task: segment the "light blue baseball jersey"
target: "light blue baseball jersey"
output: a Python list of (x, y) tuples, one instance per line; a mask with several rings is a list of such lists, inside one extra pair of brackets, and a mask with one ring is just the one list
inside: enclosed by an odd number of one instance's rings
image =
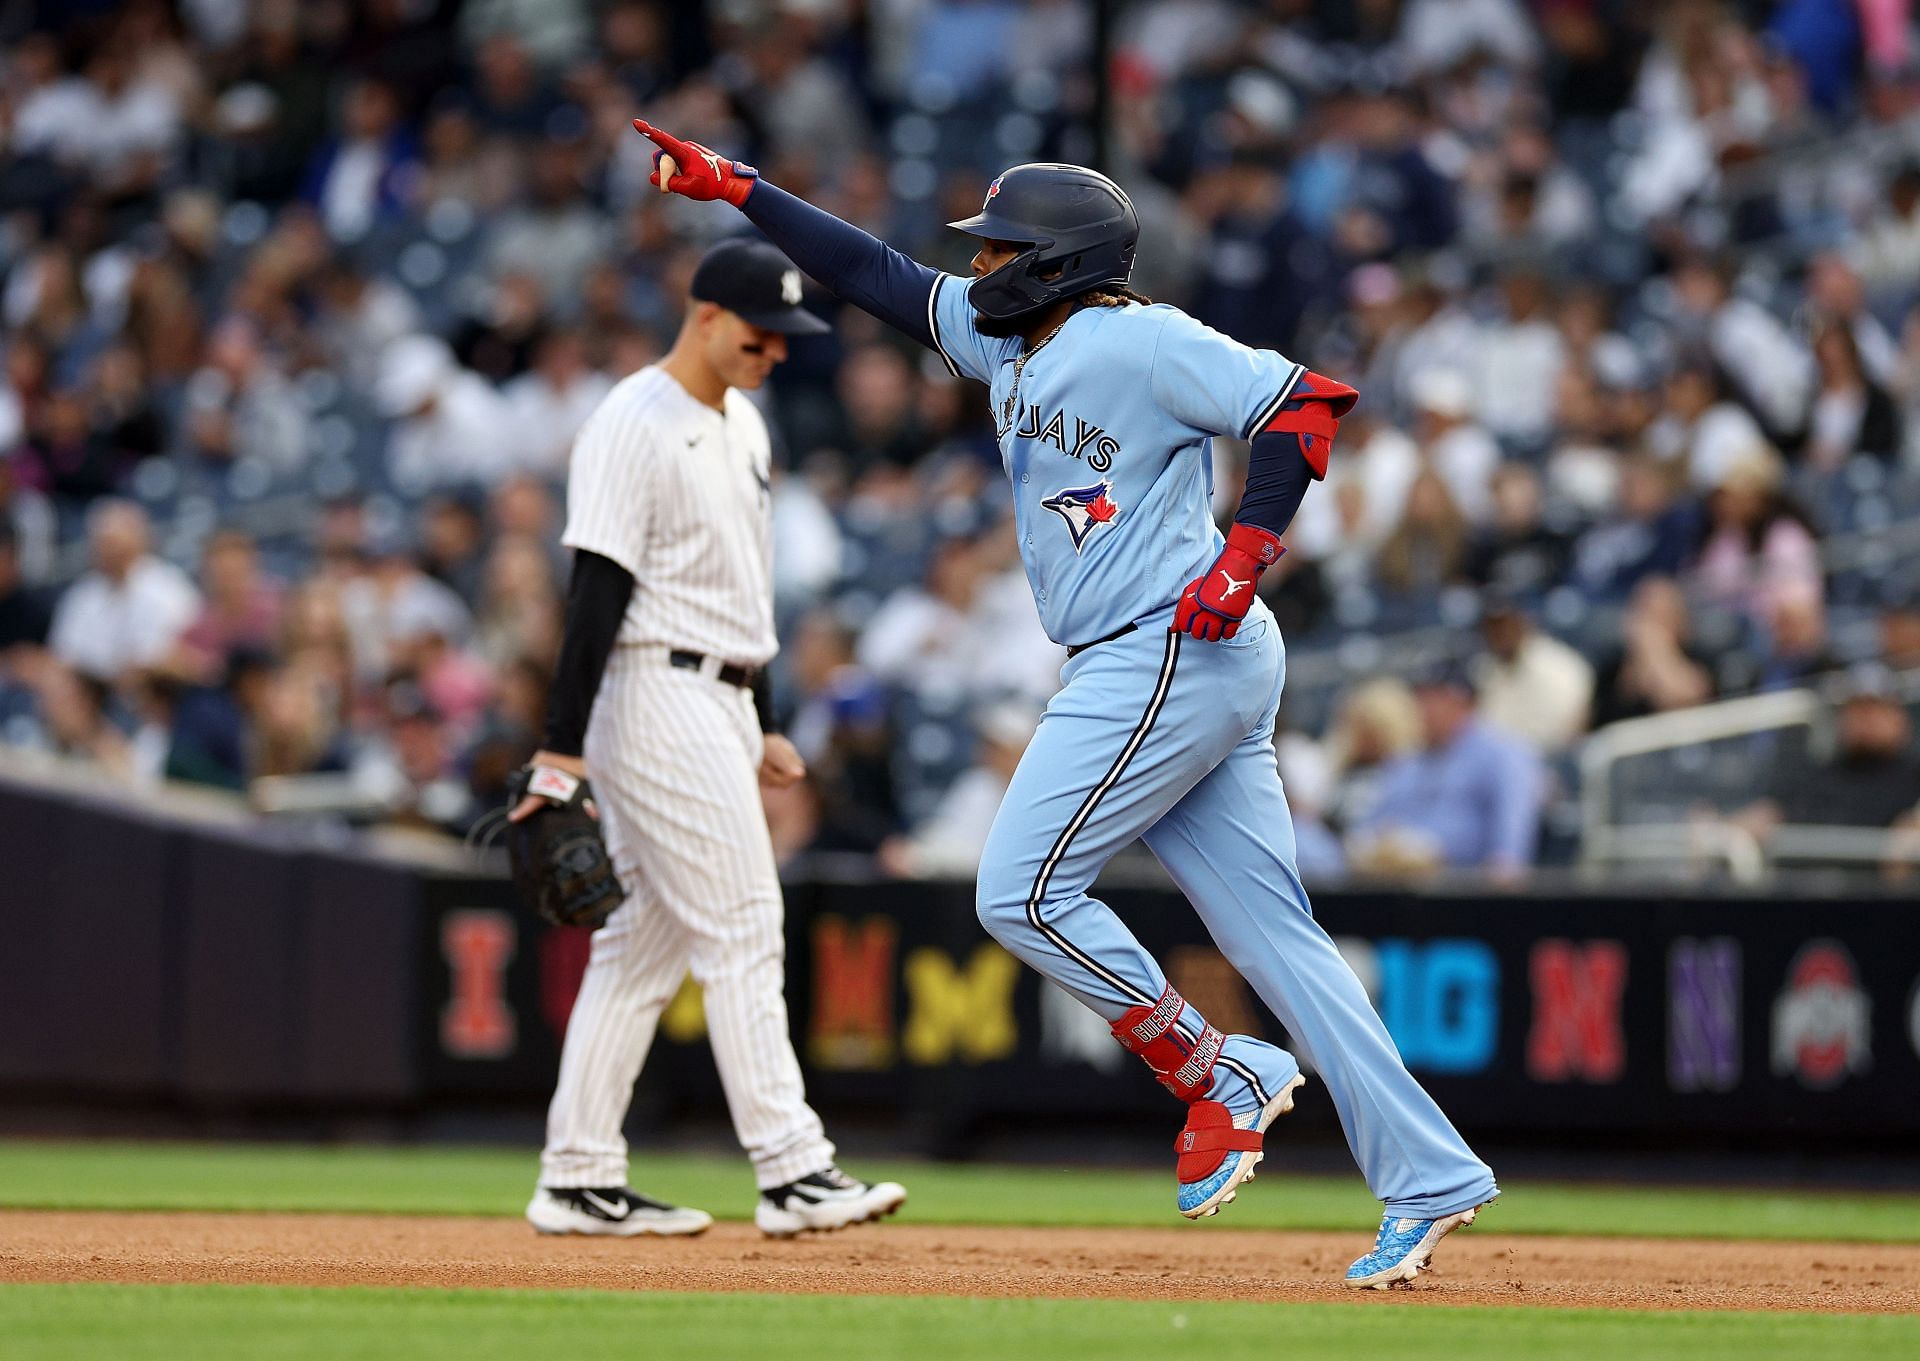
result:
[(999, 446), (1014, 493), (1020, 549), (1043, 624), (1053, 641), (1070, 645), (1097, 640), (1176, 600), (1187, 584), (1206, 570), (1223, 545), (1211, 514), (1211, 437), (1248, 438), (1270, 420), (1306, 370), (1273, 351), (1251, 349), (1167, 305), (1080, 308), (1015, 374), (1022, 340), (981, 335), (967, 297), (967, 280), (941, 274), (928, 301), (932, 335), (951, 371), (989, 384)]

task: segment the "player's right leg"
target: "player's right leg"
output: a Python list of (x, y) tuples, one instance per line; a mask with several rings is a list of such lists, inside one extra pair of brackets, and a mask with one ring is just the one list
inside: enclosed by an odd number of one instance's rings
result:
[(636, 649), (610, 663), (610, 673), (635, 686), (635, 701), (595, 713), (595, 725), (605, 722), (613, 749), (603, 764), (588, 756), (597, 780), (606, 769), (633, 807), (650, 889), (680, 925), (687, 945), (686, 959), (702, 992), (709, 1037), (737, 1136), (753, 1163), (760, 1193), (755, 1223), (774, 1236), (837, 1227), (887, 1215), (903, 1205), (907, 1192), (896, 1183), (867, 1184), (841, 1174), (820, 1118), (807, 1101), (784, 998), (784, 903), (756, 775), (762, 743), (748, 694), (695, 672), (669, 668)]
[(687, 974), (689, 943), (683, 927), (647, 894), (620, 834), (621, 816), (603, 790), (600, 799), (616, 869), (633, 891), (592, 939), (590, 958), (569, 1019), (555, 1091), (550, 1105), (540, 1184), (527, 1210), (528, 1219), (541, 1233), (613, 1236), (698, 1234), (710, 1225), (712, 1217), (703, 1211), (665, 1204), (629, 1189), (627, 1148), (622, 1129), (637, 1077), (653, 1039), (659, 1017)]
[(1375, 1250), (1357, 1262), (1347, 1278), (1350, 1285), (1384, 1285), (1412, 1279), (1443, 1234), (1471, 1220), (1476, 1209), (1499, 1194), (1492, 1172), (1473, 1152), (1407, 1068), (1362, 986), (1313, 914), (1294, 866), (1292, 823), (1275, 765), (1270, 725), (1253, 733), (1146, 835), (1147, 843), (1194, 905), (1226, 958), (1252, 985), (1326, 1084), (1357, 1162), (1387, 1212)]
[[(976, 901), (982, 924), (1003, 946), (1107, 1019), (1120, 1043), (1146, 1060), (1164, 1085), (1190, 1107), (1177, 1176), (1179, 1210), (1190, 1218), (1211, 1214), (1233, 1197), (1260, 1160), (1260, 1135), (1291, 1103), (1299, 1066), (1284, 1050), (1245, 1035), (1224, 1036), (1172, 988), (1159, 964), (1107, 905), (1087, 892), (1103, 866), (1179, 800), (1243, 735), (1254, 714), (1243, 699), (1251, 676), (1263, 670), (1257, 623), (1240, 642), (1209, 646), (1154, 627), (1105, 643), (1074, 658), (1009, 786), (982, 856)], [(1271, 680), (1254, 688), (1256, 705)]]

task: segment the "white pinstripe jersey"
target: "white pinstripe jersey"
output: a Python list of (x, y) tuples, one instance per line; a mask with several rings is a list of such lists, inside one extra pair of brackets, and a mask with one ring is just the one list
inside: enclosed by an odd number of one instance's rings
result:
[(575, 441), (570, 465), (564, 545), (604, 555), (630, 572), (637, 584), (617, 637), (617, 644), (652, 644), (691, 650), (747, 666), (762, 666), (778, 651), (772, 612), (772, 546), (769, 437), (763, 417), (742, 392), (727, 390), (724, 414), (700, 402), (660, 368), (650, 365), (620, 382), (594, 412)]

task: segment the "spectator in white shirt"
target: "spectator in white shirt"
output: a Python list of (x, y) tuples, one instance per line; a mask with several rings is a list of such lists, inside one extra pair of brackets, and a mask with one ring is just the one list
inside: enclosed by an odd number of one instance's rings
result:
[(1806, 278), (1807, 299), (1813, 311), (1829, 323), (1845, 329), (1852, 340), (1865, 376), (1871, 383), (1884, 388), (1894, 380), (1900, 361), (1899, 342), (1869, 307), (1865, 282), (1846, 257), (1837, 252), (1827, 252), (1814, 256), (1808, 263)]
[(1566, 345), (1549, 309), (1546, 279), (1532, 266), (1509, 269), (1499, 284), (1506, 315), (1485, 327), (1477, 348), (1477, 411), (1480, 422), (1491, 434), (1533, 447), (1543, 443), (1553, 431), (1555, 412), (1555, 380), (1566, 360)]
[(282, 473), (298, 467), (306, 461), (309, 430), (305, 406), (286, 377), (264, 351), (256, 324), (237, 314), (221, 322), (207, 341), (206, 364), (193, 375), (187, 387), (187, 408), (193, 447), (203, 457), (223, 463), (256, 460)]
[(1055, 688), (1065, 651), (1046, 638), (1025, 582), (999, 561), (1010, 535), (1004, 527), (979, 537), (951, 537), (937, 548), (923, 588), (916, 586), (894, 593), (874, 615), (858, 642), (858, 661), (887, 683), (925, 695), (948, 696), (962, 703), (1017, 694), (1047, 696)]
[[(864, 149), (871, 137), (863, 100), (837, 66), (818, 51), (818, 33), (803, 21), (795, 22), (793, 7), (768, 7), (774, 12), (761, 21), (738, 50), (743, 61), (731, 96), (769, 138), (769, 160), (815, 156), (835, 161)], [(982, 25), (988, 20), (976, 14), (969, 22)]]
[(18, 554), (18, 567), (22, 580), (30, 586), (44, 586), (54, 575), (58, 533), (57, 514), (50, 499), (35, 489), (20, 485), (13, 462), (0, 457), (0, 519), (13, 535)]
[(122, 39), (103, 42), (86, 67), (85, 78), (59, 78), (58, 59), (51, 46), (35, 43), (22, 47), (29, 78), (41, 81), (19, 104), (13, 120), (12, 148), (18, 153), (39, 152), (86, 172), (98, 191), (131, 192), (155, 183), (181, 132), (180, 110), (174, 93), (157, 82), (140, 79), (134, 67), (135, 54)]
[(1681, 362), (1668, 377), (1663, 389), (1664, 411), (1647, 429), (1646, 444), (1657, 457), (1684, 467), (1689, 484), (1702, 493), (1715, 489), (1729, 468), (1756, 449), (1768, 447), (1765, 435), (1745, 408), (1727, 398), (1717, 369), (1710, 361), (1700, 358)]
[(1886, 189), (1886, 201), (1852, 242), (1848, 257), (1867, 288), (1880, 296), (1898, 296), (1920, 283), (1920, 163), (1903, 164)]
[(1424, 374), (1435, 371), (1469, 373), (1477, 358), (1482, 328), (1460, 300), (1465, 287), (1458, 271), (1438, 261), (1408, 280), (1401, 301), (1402, 324), (1391, 341), (1392, 357), (1386, 366), (1391, 378), (1389, 390), (1377, 394), (1401, 420), (1411, 420), (1418, 412), (1414, 391)]
[(1418, 417), (1415, 431), (1429, 464), (1445, 484), (1453, 502), (1471, 524), (1484, 524), (1491, 510), (1490, 486), (1493, 472), (1501, 460), (1500, 448), (1490, 433), (1473, 421), (1473, 389), (1465, 375), (1455, 370), (1429, 370), (1414, 377), (1410, 396)]
[(398, 91), (382, 80), (364, 77), (350, 86), (341, 105), (340, 137), (323, 147), (310, 167), (305, 188), (307, 198), (317, 206), (329, 234), (338, 241), (357, 241), (382, 220), (400, 213), (414, 186), (418, 168), (412, 143), (402, 128), (402, 108)]
[(9, 149), (16, 156), (39, 155), (76, 166), (85, 160), (86, 117), (98, 95), (86, 81), (65, 70), (59, 38), (49, 32), (32, 32), (22, 35), (12, 49), (8, 73), (11, 98)]
[(987, 569), (976, 544), (967, 538), (952, 538), (937, 546), (923, 586), (915, 585), (896, 592), (876, 611), (858, 640), (857, 660), (886, 683), (920, 692), (964, 690), (963, 675), (972, 669), (974, 640), (967, 620), (978, 601)]
[(605, 216), (585, 197), (579, 145), (550, 139), (532, 161), (529, 201), (504, 213), (494, 226), (487, 254), (488, 272), (497, 279), (513, 274), (525, 274), (537, 281), (544, 297), (568, 302), (579, 297), (588, 272), (604, 257), (613, 242)]
[(1490, 255), (1502, 249), (1558, 249), (1573, 246), (1595, 232), (1596, 208), (1592, 192), (1580, 177), (1560, 161), (1548, 130), (1536, 123), (1521, 121), (1505, 128), (1497, 155), (1473, 169), (1461, 203), (1465, 238)]
[(516, 464), (541, 476), (556, 479), (565, 477), (574, 436), (613, 385), (607, 375), (590, 368), (585, 340), (577, 331), (561, 329), (549, 333), (537, 346), (531, 370), (507, 382), (502, 393), (511, 410), (517, 431)]
[(353, 386), (371, 390), (381, 375), (381, 357), (392, 343), (421, 330), (421, 312), (409, 294), (397, 284), (369, 272), (350, 250), (343, 249), (322, 268), (314, 287), (319, 309), (310, 330), (327, 362), (339, 369)]
[(885, 841), (878, 851), (882, 867), (898, 876), (971, 878), (978, 869), (980, 854), (1013, 774), (1037, 726), (1038, 712), (1025, 702), (1009, 701), (985, 707), (975, 718), (979, 741), (972, 767), (957, 778), (928, 817), (910, 836)]
[(458, 32), (467, 45), (476, 48), (489, 38), (499, 34), (509, 35), (526, 48), (528, 56), (545, 68), (559, 69), (581, 56), (592, 38), (590, 7), (581, 0), (470, 0), (459, 8)]
[(843, 537), (830, 509), (805, 476), (788, 475), (776, 468), (773, 474), (772, 500), (774, 559), (780, 566), (774, 585), (776, 618), (785, 618), (818, 600), (830, 589), (840, 574), (844, 551)]
[(145, 511), (131, 502), (108, 499), (94, 504), (88, 523), (94, 566), (63, 595), (55, 611), (49, 646), (59, 658), (94, 680), (115, 684), (131, 669), (156, 665), (166, 658), (200, 610), (200, 596), (185, 572), (151, 554), (149, 526)]
[(1765, 307), (1750, 298), (1735, 295), (1726, 269), (1698, 256), (1683, 263), (1673, 274), (1674, 297), (1679, 306), (1678, 324), (1706, 345), (1720, 368), (1738, 386), (1742, 396), (1773, 432), (1786, 433), (1801, 428), (1817, 376), (1810, 351)]
[(368, 569), (347, 582), (341, 593), (341, 609), (350, 640), (355, 669), (363, 679), (379, 678), (406, 667), (421, 639), (436, 637), (463, 644), (472, 631), (472, 616), (455, 590), (425, 573), (419, 566), (413, 546), (404, 530), (396, 528), (377, 534), (368, 554)]
[(1488, 58), (1495, 65), (1526, 70), (1539, 62), (1541, 40), (1525, 7), (1512, 0), (1413, 0), (1403, 11), (1396, 45), (1402, 58), (1415, 73), (1439, 72), (1477, 56)]
[(506, 400), (479, 375), (461, 366), (443, 340), (426, 336), (408, 336), (387, 347), (374, 397), (383, 415), (395, 420), (388, 446), (388, 467), (397, 481), (419, 491), (437, 484), (465, 481), (496, 483), (511, 470), (516, 450), (515, 429)]
[(1330, 461), (1324, 487), (1303, 501), (1289, 534), (1290, 547), (1313, 560), (1328, 563), (1342, 576), (1365, 576), (1372, 556), (1400, 522), (1408, 490), (1420, 469), (1420, 451), (1411, 438), (1397, 428), (1376, 421), (1369, 410), (1362, 406), (1342, 421), (1342, 457)]
[(1587, 731), (1594, 687), (1593, 668), (1575, 649), (1540, 631), (1514, 601), (1496, 595), (1487, 603), (1480, 628), (1490, 651), (1479, 660), (1476, 677), (1480, 716), (1489, 723), (1523, 739), (1545, 755), (1568, 748)]

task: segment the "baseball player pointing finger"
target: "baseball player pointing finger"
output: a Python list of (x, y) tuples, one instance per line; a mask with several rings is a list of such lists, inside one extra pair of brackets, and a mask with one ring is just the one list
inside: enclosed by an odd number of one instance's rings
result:
[(630, 1189), (622, 1124), (660, 1015), (690, 969), (702, 987), (712, 1046), (738, 1137), (761, 1186), (755, 1223), (774, 1236), (837, 1227), (895, 1211), (906, 1197), (897, 1183), (866, 1184), (843, 1174), (803, 1089), (783, 996), (782, 896), (757, 783), (789, 785), (806, 771), (788, 740), (768, 730), (763, 669), (777, 649), (772, 619), (770, 449), (765, 422), (747, 397), (787, 355), (787, 336), (828, 330), (801, 307), (801, 275), (775, 248), (733, 240), (710, 249), (693, 275), (689, 313), (669, 354), (618, 384), (581, 430), (571, 459), (565, 543), (576, 552), (544, 749), (536, 755), (516, 822), (537, 815), (545, 802), (566, 803), (590, 771), (614, 871), (631, 893), (598, 930), (566, 1033), (538, 1189), (526, 1213), (541, 1232), (616, 1235), (701, 1233), (712, 1221), (703, 1211), (666, 1205)]
[[(662, 152), (654, 180), (673, 193), (730, 202), (821, 283), (936, 352), (954, 372), (988, 384), (1025, 566), (1044, 626), (1069, 651), (1062, 682), (1012, 780), (982, 856), (976, 902), (982, 923), (1003, 945), (1099, 1013), (1189, 1111), (1177, 1145), (1176, 1204), (1190, 1218), (1215, 1213), (1256, 1170), (1265, 1130), (1292, 1107), (1301, 1067), (1292, 1054), (1250, 1036), (1222, 1034), (1169, 984), (1162, 969), (1109, 907), (1087, 892), (1108, 859), (1142, 837), (1197, 909), (1217, 943), (1312, 1058), (1334, 1101), (1352, 1150), (1386, 1211), (1372, 1249), (1348, 1269), (1348, 1285), (1384, 1286), (1415, 1278), (1441, 1239), (1497, 1194), (1495, 1179), (1406, 1069), (1359, 982), (1314, 919), (1295, 867), (1292, 824), (1276, 769), (1272, 729), (1285, 675), (1279, 628), (1253, 589), (1311, 483), (1324, 475), (1338, 424), (1357, 394), (1271, 351), (1253, 350), (1127, 288), (1138, 231), (1132, 204), (1113, 181), (1081, 166), (1018, 165), (992, 181), (979, 214), (951, 225), (977, 239), (971, 282), (936, 272), (758, 178), (756, 171), (636, 121)], [(1252, 446), (1245, 493), (1224, 542), (1210, 515), (1210, 440), (1236, 436)]]

